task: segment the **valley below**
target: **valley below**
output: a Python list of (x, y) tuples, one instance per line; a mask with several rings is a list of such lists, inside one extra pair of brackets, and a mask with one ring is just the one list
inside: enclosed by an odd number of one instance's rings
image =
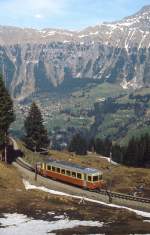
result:
[(137, 137), (146, 133), (150, 133), (149, 123), (150, 121), (150, 95), (149, 97), (150, 89), (148, 88), (143, 88), (133, 91), (132, 89), (127, 91), (122, 89), (120, 86), (113, 84), (106, 83), (100, 84), (94, 84), (92, 83), (71, 93), (66, 94), (62, 93), (40, 94), (34, 97), (32, 96), (22, 103), (15, 102), (16, 121), (13, 124), (10, 131), (15, 137), (22, 137), (24, 132), (24, 121), (28, 113), (31, 101), (35, 101), (41, 109), (44, 121), (44, 124), (48, 130), (54, 148), (58, 149), (62, 149), (68, 145), (72, 137), (78, 132), (82, 133), (90, 138), (101, 138), (103, 139), (108, 138), (121, 145), (126, 145), (131, 138), (133, 136)]

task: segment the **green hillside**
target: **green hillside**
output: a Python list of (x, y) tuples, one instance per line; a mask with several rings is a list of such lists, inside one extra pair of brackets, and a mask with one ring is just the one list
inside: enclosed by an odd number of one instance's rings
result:
[[(149, 124), (150, 120), (150, 88), (144, 88), (137, 91), (128, 90), (123, 90), (122, 87), (117, 84), (105, 83), (101, 84), (93, 83), (87, 83), (84, 88), (77, 89), (73, 92), (65, 94), (52, 93), (50, 94), (46, 93), (35, 97), (30, 97), (30, 99), (22, 105), (28, 107), (32, 100), (35, 100), (39, 105), (43, 113), (45, 124), (51, 134), (51, 130), (60, 129), (66, 130), (70, 127), (81, 129), (88, 129), (89, 133), (89, 136), (97, 136), (103, 138), (107, 137), (122, 144), (126, 144), (132, 135), (140, 135), (141, 133), (150, 132)], [(19, 109), (16, 109), (16, 122), (12, 125), (13, 133), (20, 135), (23, 131), (23, 117), (24, 113), (21, 113)]]
[(122, 95), (119, 97), (114, 98), (110, 98), (105, 101), (101, 103), (96, 103), (94, 111), (95, 119), (94, 124), (91, 129), (96, 135), (102, 138), (108, 137), (113, 140), (125, 145), (132, 136), (139, 136), (145, 133), (150, 133), (150, 90), (149, 88), (144, 88), (135, 92), (130, 92), (130, 94)]

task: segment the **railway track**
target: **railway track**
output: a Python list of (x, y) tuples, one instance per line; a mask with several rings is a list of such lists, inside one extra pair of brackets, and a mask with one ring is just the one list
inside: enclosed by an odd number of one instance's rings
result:
[[(126, 200), (138, 202), (143, 203), (150, 204), (150, 199), (148, 198), (138, 197), (126, 194), (119, 193), (115, 192), (112, 192), (104, 190), (93, 190), (92, 192), (104, 195), (110, 198), (118, 198)], [(21, 158), (17, 158), (16, 160), (17, 164), (18, 164), (22, 167), (30, 171), (35, 172), (35, 168), (26, 162)]]

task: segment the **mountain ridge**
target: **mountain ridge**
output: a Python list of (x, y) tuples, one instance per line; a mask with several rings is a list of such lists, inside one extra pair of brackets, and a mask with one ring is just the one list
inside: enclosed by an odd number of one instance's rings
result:
[[(145, 19), (148, 27), (148, 31), (150, 31), (150, 5), (146, 5), (148, 6), (145, 6), (136, 13), (130, 16), (123, 18), (122, 20), (110, 22), (105, 22), (98, 25), (92, 26), (90, 26), (82, 30), (72, 30), (52, 28), (34, 29), (36, 28), (23, 28), (12, 26), (0, 26), (0, 44), (9, 45), (13, 42), (14, 43), (20, 43), (24, 42), (27, 43), (38, 42), (41, 40), (41, 42), (47, 42), (47, 40), (58, 42), (65, 42), (62, 40), (66, 39), (70, 39), (70, 43), (78, 40), (79, 42), (83, 41), (83, 39), (89, 36), (93, 39), (97, 39), (96, 35), (107, 33), (105, 34), (110, 34), (111, 32), (109, 31), (120, 30), (121, 30), (132, 27), (131, 29), (136, 29), (135, 24), (140, 30), (141, 25), (137, 25), (141, 21), (144, 25), (144, 21)], [(8, 36), (11, 35), (11, 40), (8, 44), (8, 41), (6, 37)], [(107, 44), (105, 40), (102, 40), (101, 42), (106, 43)], [(13, 36), (17, 36), (16, 40)], [(135, 18), (135, 17), (137, 17), (137, 23)], [(146, 31), (145, 27), (143, 31)], [(5, 37), (5, 40), (3, 40), (3, 37)], [(83, 33), (87, 32), (87, 34)], [(100, 41), (99, 37), (99, 43)], [(24, 41), (23, 39), (24, 36)]]
[(37, 30), (37, 29), (0, 26), (0, 68), (4, 67), (5, 77), (7, 85), (11, 93), (12, 97), (19, 99), (25, 98), (34, 93), (47, 91), (51, 88), (60, 86), (63, 82), (73, 78), (106, 81), (113, 83), (117, 82), (125, 89), (131, 88), (136, 89), (149, 84), (150, 66), (149, 60), (150, 56), (150, 5), (144, 7), (134, 15), (125, 18), (119, 21), (106, 23), (101, 24), (93, 27), (89, 27), (80, 31), (72, 31), (60, 29), (47, 29)]

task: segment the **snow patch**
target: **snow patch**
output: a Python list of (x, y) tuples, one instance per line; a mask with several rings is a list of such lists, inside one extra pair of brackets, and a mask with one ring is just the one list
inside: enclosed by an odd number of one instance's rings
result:
[(58, 32), (54, 31), (49, 31), (51, 32), (48, 32), (47, 36), (51, 36), (56, 34)]
[(110, 24), (106, 23), (108, 24), (103, 24), (104, 26), (109, 27), (112, 29), (110, 30), (114, 30), (118, 28), (117, 24)]
[(39, 30), (40, 33), (44, 34), (48, 31), (45, 30)]
[(122, 88), (126, 90), (130, 88), (133, 88), (134, 90), (139, 89), (142, 87), (142, 84), (138, 81), (136, 77), (135, 77), (130, 81), (126, 81), (126, 79), (124, 78), (120, 85), (121, 85)]
[(77, 37), (81, 38), (88, 37), (88, 35), (80, 35)]
[(66, 40), (64, 40), (63, 43), (70, 43), (70, 41)]
[(79, 72), (76, 76), (76, 78), (80, 78), (81, 77), (81, 73)]
[(97, 221), (87, 221), (73, 220), (69, 220), (68, 218), (57, 220), (59, 221), (50, 221), (52, 222), (41, 220), (34, 220), (33, 218), (29, 218), (26, 216), (21, 214), (17, 214), (16, 213), (12, 214), (4, 214), (5, 218), (0, 218), (1, 224), (1, 226), (4, 226), (4, 228), (0, 228), (0, 234), (11, 235), (9, 234), (18, 235), (35, 235), (33, 234), (39, 235), (52, 234), (54, 233), (50, 233), (54, 230), (57, 230), (73, 228), (80, 226), (81, 226), (102, 227), (103, 225), (102, 221), (101, 223)]
[(125, 22), (117, 24), (119, 26), (124, 26), (128, 27), (134, 24), (136, 22)]
[(141, 40), (139, 44), (138, 50), (142, 47), (142, 43), (143, 43), (147, 36), (147, 34), (143, 35)]
[(100, 156), (100, 158), (105, 159), (109, 162), (110, 162), (114, 165), (120, 165), (118, 163), (111, 160), (110, 159), (109, 157), (104, 157)]
[(92, 35), (96, 35), (100, 32), (98, 31), (94, 32), (91, 32), (88, 34)]
[(64, 219), (64, 215), (60, 215), (58, 216), (53, 217), (56, 219)]
[(73, 37), (73, 34), (68, 32), (62, 31), (50, 30), (52, 31), (47, 31), (43, 30), (45, 31), (40, 31), (40, 33), (44, 35), (41, 36), (44, 37), (53, 36), (57, 34), (62, 35)]
[(29, 183), (29, 182), (23, 179), (23, 182), (26, 190), (31, 190), (31, 189), (35, 190), (39, 190), (49, 193), (61, 196), (68, 196), (68, 194), (61, 192), (53, 190), (51, 190), (47, 188), (42, 186), (38, 186), (38, 187)]
[(53, 31), (41, 31), (42, 35), (43, 33), (42, 37), (45, 37), (52, 36), (56, 35), (57, 32), (52, 30)]
[(120, 85), (121, 85), (122, 88), (126, 90), (127, 88), (128, 90), (128, 85), (129, 83), (125, 80), (127, 79), (123, 79), (123, 80)]
[(97, 102), (103, 102), (107, 99), (104, 97), (103, 98), (99, 98), (98, 97)]

